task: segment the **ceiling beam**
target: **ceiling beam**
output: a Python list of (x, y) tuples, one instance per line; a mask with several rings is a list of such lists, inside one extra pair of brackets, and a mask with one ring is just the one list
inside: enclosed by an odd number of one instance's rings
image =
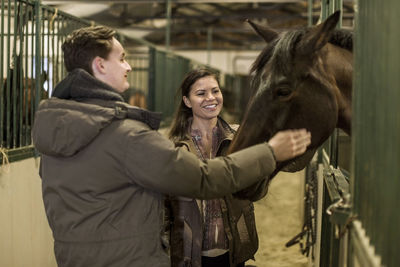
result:
[[(58, 4), (80, 2), (91, 3), (89, 2), (98, 3), (102, 3), (106, 2), (111, 4), (116, 3), (124, 3), (128, 4), (139, 3), (166, 3), (166, 0), (111, 0), (91, 0), (81, 1), (61, 0), (42, 0), (41, 2), (44, 4)], [(201, 4), (206, 3), (249, 3), (249, 1), (243, 0), (170, 0), (171, 3), (197, 3)], [(307, 0), (252, 0), (251, 3), (291, 3), (304, 2)]]
[[(202, 20), (206, 19), (208, 20), (215, 19), (234, 20), (238, 20), (242, 19), (243, 21), (248, 18), (249, 19), (263, 19), (267, 18), (270, 19), (273, 17), (277, 17), (279, 18), (283, 16), (281, 15), (271, 16), (266, 16), (265, 14), (255, 13), (248, 13), (238, 14), (234, 14), (210, 15), (212, 14), (199, 16), (198, 15), (192, 16), (194, 15), (173, 14), (170, 19), (177, 19), (198, 20)], [(131, 15), (127, 16), (131, 19), (144, 20), (161, 19), (165, 19), (165, 15), (145, 16), (129, 16)], [(302, 17), (307, 18), (301, 14), (294, 14), (292, 15), (282, 15), (284, 16), (297, 17)]]

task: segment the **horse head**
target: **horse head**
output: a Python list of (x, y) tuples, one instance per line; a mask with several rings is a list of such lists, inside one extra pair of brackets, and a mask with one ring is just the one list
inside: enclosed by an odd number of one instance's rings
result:
[(336, 12), (323, 23), (316, 26), (303, 29), (292, 30), (279, 33), (270, 28), (248, 21), (258, 34), (266, 41), (267, 45), (258, 57), (252, 66), (251, 97), (243, 120), (230, 148), (230, 153), (248, 146), (268, 140), (278, 131), (288, 129), (305, 128), (312, 133), (312, 143), (304, 154), (294, 159), (279, 164), (276, 170), (293, 171), (301, 170), (312, 158), (316, 150), (331, 134), (336, 127), (341, 128), (350, 135), (351, 115), (352, 60), (352, 33), (341, 31), (335, 29), (340, 13)]

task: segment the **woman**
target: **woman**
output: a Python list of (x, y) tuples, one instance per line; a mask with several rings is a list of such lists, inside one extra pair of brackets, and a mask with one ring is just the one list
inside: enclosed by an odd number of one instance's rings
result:
[[(253, 257), (258, 247), (258, 240), (255, 223), (253, 205), (251, 201), (235, 199), (231, 194), (221, 199), (199, 200), (180, 197), (170, 197), (167, 203), (171, 225), (171, 255), (172, 267), (181, 266), (190, 266), (194, 267), (207, 266), (229, 267), (244, 266), (244, 262)], [(191, 71), (186, 77), (180, 88), (182, 99), (174, 118), (168, 137), (175, 142), (176, 146), (183, 146), (203, 160), (213, 158), (224, 154), (232, 140), (235, 130), (219, 116), (223, 105), (223, 97), (219, 86), (218, 75), (206, 69), (199, 69)]]

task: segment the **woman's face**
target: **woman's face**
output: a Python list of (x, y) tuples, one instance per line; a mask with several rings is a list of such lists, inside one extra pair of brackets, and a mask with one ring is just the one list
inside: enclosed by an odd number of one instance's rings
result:
[(187, 107), (192, 108), (193, 118), (204, 119), (211, 119), (216, 118), (219, 114), (222, 108), (223, 104), (223, 97), (217, 81), (213, 76), (207, 76), (197, 80), (191, 87), (188, 97), (183, 96), (183, 101)]

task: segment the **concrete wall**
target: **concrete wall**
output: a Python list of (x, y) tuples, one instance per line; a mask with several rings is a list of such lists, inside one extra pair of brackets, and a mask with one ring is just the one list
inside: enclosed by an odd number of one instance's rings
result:
[(0, 165), (0, 266), (9, 267), (50, 267), (57, 266), (55, 260), (53, 250), (53, 237), (46, 218), (41, 193), (41, 181), (38, 173), (39, 159), (32, 158), (5, 165)]

